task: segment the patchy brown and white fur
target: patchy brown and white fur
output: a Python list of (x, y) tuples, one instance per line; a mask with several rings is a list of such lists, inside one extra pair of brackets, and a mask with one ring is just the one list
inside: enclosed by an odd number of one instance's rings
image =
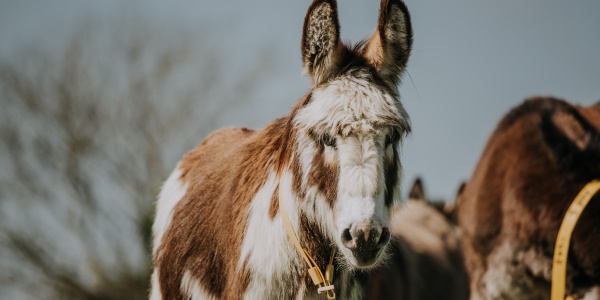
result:
[(281, 220), (278, 199), (280, 193), (300, 242), (321, 268), (325, 267), (332, 249), (336, 249), (334, 285), (339, 299), (360, 299), (363, 278), (352, 274), (378, 265), (384, 258), (390, 236), (388, 226), (392, 206), (398, 199), (401, 170), (398, 149), (402, 137), (410, 131), (409, 118), (399, 100), (397, 85), (406, 66), (412, 43), (412, 33), (409, 14), (404, 3), (398, 0), (382, 0), (378, 29), (369, 42), (349, 47), (340, 42), (336, 0), (315, 0), (309, 8), (304, 25), (301, 48), (305, 71), (312, 79), (312, 88), (293, 108), (289, 115), (274, 121), (261, 130), (233, 128), (216, 131), (182, 159), (165, 183), (159, 196), (154, 226), (153, 265), (151, 299), (286, 299), (321, 298), (309, 277), (305, 263), (287, 235)]
[[(472, 176), (460, 196), (459, 221), (463, 235), (464, 254), (470, 275), (472, 299), (549, 299), (553, 253), (559, 228), (568, 206), (587, 182), (600, 176), (600, 102), (588, 107), (575, 106), (559, 99), (540, 97), (530, 99), (512, 110), (503, 118), (490, 138)], [(600, 299), (600, 195), (596, 195), (583, 213), (574, 230), (568, 255), (567, 284), (566, 293), (578, 299)]]
[(427, 201), (421, 180), (417, 179), (413, 185), (407, 202), (394, 208), (390, 225), (392, 240), (390, 247), (390, 258), (387, 264), (375, 271), (366, 291), (365, 299), (372, 300), (425, 300), (434, 299), (457, 300), (469, 300), (469, 281), (462, 253), (459, 228), (453, 220), (452, 204), (444, 206)]

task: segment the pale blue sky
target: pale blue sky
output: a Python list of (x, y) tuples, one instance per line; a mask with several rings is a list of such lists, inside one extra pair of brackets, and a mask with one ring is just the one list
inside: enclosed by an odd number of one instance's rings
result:
[[(404, 142), (402, 158), (405, 169), (404, 186), (410, 184), (416, 175), (421, 175), (430, 194), (434, 197), (452, 198), (460, 182), (470, 176), (487, 138), (502, 115), (526, 97), (540, 94), (561, 97), (577, 103), (588, 105), (600, 99), (600, 0), (569, 1), (517, 0), (490, 1), (474, 0), (406, 0), (412, 15), (415, 38), (413, 52), (403, 84), (400, 89), (403, 102), (412, 119), (413, 133)], [(310, 0), (283, 1), (269, 0), (262, 1), (150, 0), (146, 1), (36, 0), (0, 0), (0, 55), (7, 56), (24, 46), (37, 43), (51, 47), (54, 37), (67, 35), (87, 17), (111, 20), (114, 16), (148, 20), (177, 32), (177, 28), (208, 31), (218, 38), (213, 41), (228, 49), (231, 57), (226, 67), (234, 77), (250, 61), (258, 59), (261, 51), (268, 51), (274, 65), (258, 90), (245, 99), (246, 104), (231, 110), (219, 122), (218, 126), (244, 126), (257, 128), (286, 113), (308, 88), (308, 79), (301, 76), (300, 41), (302, 22)], [(357, 42), (375, 29), (379, 1), (339, 0), (342, 39)]]

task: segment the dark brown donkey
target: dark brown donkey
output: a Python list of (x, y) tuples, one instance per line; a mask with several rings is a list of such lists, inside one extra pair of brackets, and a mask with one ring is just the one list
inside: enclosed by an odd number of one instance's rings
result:
[(408, 116), (400, 102), (397, 85), (406, 66), (412, 43), (411, 22), (406, 6), (399, 0), (382, 0), (377, 31), (368, 42), (349, 47), (340, 42), (336, 0), (314, 0), (306, 15), (302, 38), (302, 54), (305, 72), (313, 79), (311, 89), (292, 109), (289, 115), (276, 120), (259, 130), (232, 128), (216, 131), (182, 159), (164, 185), (159, 197), (153, 231), (153, 267), (151, 299), (285, 299), (324, 298), (310, 280), (307, 265), (287, 234), (282, 219), (281, 203), (302, 246), (323, 270), (335, 250), (333, 283), (339, 299), (356, 299), (361, 297), (364, 278), (352, 275), (358, 270), (366, 270), (379, 265), (385, 256), (390, 236), (388, 225), (393, 204), (399, 200), (399, 184), (401, 169), (398, 150), (401, 139), (410, 131)]
[[(600, 103), (587, 107), (576, 106), (559, 99), (539, 97), (528, 100), (512, 110), (502, 119), (490, 138), (472, 176), (465, 187), (459, 208), (459, 222), (462, 230), (466, 263), (470, 274), (472, 299), (549, 299), (553, 253), (559, 226), (570, 203), (587, 182), (600, 176)], [(568, 257), (567, 282), (567, 294), (586, 299), (600, 299), (600, 195), (596, 195), (582, 215), (574, 230)]]
[(417, 179), (413, 185), (407, 202), (394, 208), (390, 225), (392, 236), (392, 241), (390, 246), (392, 254), (386, 264), (372, 274), (371, 281), (364, 300), (434, 300), (438, 299), (451, 300), (469, 300), (469, 281), (462, 254), (459, 228), (454, 222), (454, 212), (450, 209), (453, 205), (446, 205), (442, 202), (431, 203), (426, 198), (421, 180)]

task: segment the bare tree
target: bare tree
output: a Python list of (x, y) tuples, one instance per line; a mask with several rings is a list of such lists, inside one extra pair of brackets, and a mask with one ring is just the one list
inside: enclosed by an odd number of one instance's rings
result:
[(220, 65), (227, 58), (223, 50), (210, 46), (210, 36), (199, 34), (168, 34), (147, 30), (101, 26), (89, 23), (73, 35), (62, 49), (41, 48), (23, 51), (13, 59), (0, 62), (0, 289), (5, 299), (146, 299), (149, 280), (149, 255), (153, 202), (161, 183), (178, 158), (214, 128), (219, 115), (249, 92), (268, 67), (267, 59), (260, 60), (235, 82), (225, 81)]

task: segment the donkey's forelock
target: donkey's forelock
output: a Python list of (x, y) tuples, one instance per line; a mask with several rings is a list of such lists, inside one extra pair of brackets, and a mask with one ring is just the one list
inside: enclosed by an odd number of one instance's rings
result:
[(401, 133), (407, 134), (410, 130), (410, 124), (408, 114), (397, 98), (397, 94), (373, 82), (373, 76), (366, 71), (356, 71), (315, 88), (312, 93), (310, 102), (300, 109), (294, 119), (295, 126), (301, 128), (308, 128), (313, 131), (322, 134), (327, 133), (333, 135), (339, 134), (343, 136), (347, 136), (352, 133), (366, 133), (384, 127), (391, 127)]

